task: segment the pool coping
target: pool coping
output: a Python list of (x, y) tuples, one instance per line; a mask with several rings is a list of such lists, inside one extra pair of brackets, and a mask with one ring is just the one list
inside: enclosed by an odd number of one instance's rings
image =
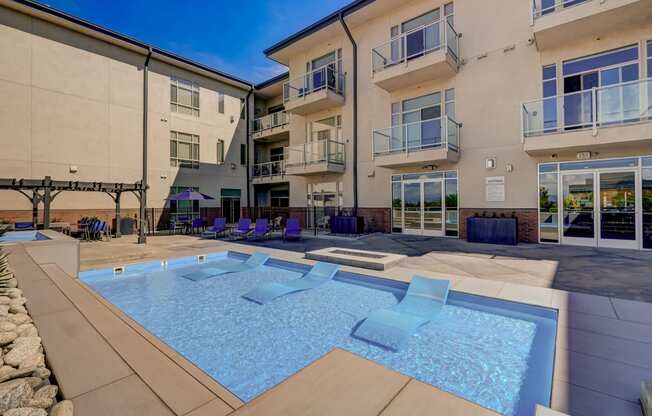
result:
[[(635, 312), (646, 305), (615, 305), (615, 300), (593, 295), (586, 295), (546, 288), (538, 288), (516, 284), (479, 279), (463, 276), (453, 276), (400, 267), (387, 271), (379, 271), (343, 266), (341, 270), (399, 281), (408, 282), (413, 274), (447, 278), (451, 280), (453, 289), (457, 291), (554, 309), (558, 310), (557, 339), (553, 380), (552, 407), (558, 410), (580, 414), (573, 409), (578, 406), (585, 408), (598, 404), (613, 409), (630, 411), (634, 414), (636, 406), (629, 393), (611, 392), (605, 388), (589, 389), (573, 380), (571, 358), (575, 361), (578, 353), (575, 348), (570, 346), (570, 334), (559, 340), (560, 329), (568, 333), (580, 331), (570, 319), (576, 315), (594, 319), (623, 322), (629, 325), (639, 325), (647, 330), (652, 323), (636, 323), (634, 318), (621, 319), (623, 311)], [(257, 247), (229, 242), (214, 241), (209, 247), (194, 246), (174, 252), (174, 258), (229, 250), (248, 254), (262, 250), (269, 252), (276, 259), (311, 265), (316, 262), (303, 258), (303, 253)], [(81, 282), (76, 282), (77, 286), (91, 293), (94, 303), (101, 305), (115, 315), (125, 315)], [(214, 409), (217, 401), (211, 401), (192, 412), (187, 416), (220, 414), (225, 409)], [(164, 344), (134, 322), (123, 316), (132, 329), (149, 342)], [(123, 262), (127, 264), (167, 258), (158, 255), (154, 255)], [(99, 262), (83, 269), (93, 269), (116, 265), (116, 261), (106, 263)], [(173, 364), (178, 366), (178, 360), (187, 361), (172, 350), (168, 357)], [(382, 412), (392, 408), (394, 401), (403, 399), (404, 390), (400, 390)], [(464, 399), (454, 396), (440, 400), (451, 400), (463, 408)], [(212, 380), (190, 363), (187, 371), (195, 371), (201, 379), (202, 374)], [(442, 391), (428, 385), (432, 394), (436, 396)], [(238, 411), (247, 408), (255, 400), (244, 406), (236, 406)], [(589, 355), (581, 354), (583, 359), (596, 359)], [(299, 405), (299, 413), (288, 412), (279, 414), (303, 414)], [(52, 266), (38, 265), (52, 272)], [(327, 357), (330, 353), (312, 363), (318, 363)], [(293, 380), (293, 375), (278, 386)], [(47, 335), (43, 335), (47, 353)], [(291, 399), (286, 392), (284, 400)], [(160, 412), (140, 414), (165, 414)], [(70, 281), (76, 280), (71, 276), (67, 276)], [(34, 320), (40, 329), (38, 319)], [(273, 387), (274, 394), (280, 394)], [(159, 401), (163, 398), (155, 395)], [(230, 405), (228, 410), (235, 410)], [(264, 412), (260, 414), (275, 414)]]

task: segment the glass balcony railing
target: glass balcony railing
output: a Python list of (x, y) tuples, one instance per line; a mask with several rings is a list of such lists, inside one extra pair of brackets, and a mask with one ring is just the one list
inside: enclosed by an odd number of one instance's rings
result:
[(344, 95), (344, 86), (345, 78), (344, 74), (337, 71), (334, 64), (330, 64), (319, 68), (287, 82), (283, 85), (284, 99), (284, 103), (298, 98), (302, 98), (312, 93), (328, 89), (340, 95)]
[(307, 143), (301, 145), (291, 146), (286, 149), (285, 158), (286, 166), (296, 166), (321, 163), (327, 162), (337, 164), (345, 164), (345, 150), (344, 143), (337, 141), (324, 139)]
[(285, 163), (283, 159), (278, 161), (274, 161), (254, 164), (252, 168), (252, 174), (253, 178), (261, 178), (277, 176), (285, 174)]
[(278, 111), (253, 120), (253, 132), (256, 133), (282, 126), (288, 124), (289, 120), (288, 114), (284, 111)]
[(522, 108), (523, 136), (526, 137), (584, 129), (592, 129), (596, 131), (600, 128), (652, 120), (652, 78), (610, 85), (583, 91), (548, 97), (523, 103)]
[(457, 61), (459, 56), (459, 37), (450, 22), (446, 20), (440, 20), (438, 21), (409, 31), (372, 50), (372, 67), (374, 72), (379, 72), (389, 67), (409, 61), (423, 56), (429, 53), (446, 48), (449, 54)]
[(373, 135), (373, 152), (374, 156), (379, 156), (396, 153), (407, 153), (440, 148), (445, 148), (459, 152), (460, 125), (451, 118), (446, 116), (439, 118), (431, 119), (418, 122), (394, 126), (389, 128), (374, 130)]
[(534, 19), (566, 9), (573, 6), (591, 1), (592, 0), (532, 0), (533, 12), (533, 17)]

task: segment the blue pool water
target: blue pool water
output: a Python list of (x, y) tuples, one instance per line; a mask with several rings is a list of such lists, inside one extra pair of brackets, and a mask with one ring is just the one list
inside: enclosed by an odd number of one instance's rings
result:
[[(370, 311), (396, 304), (405, 293), (408, 284), (339, 271), (334, 280), (317, 289), (280, 298), (263, 306), (240, 297), (261, 284), (298, 278), (308, 270), (307, 266), (272, 259), (254, 272), (237, 273), (195, 282), (178, 276), (197, 266), (197, 257), (170, 259), (164, 267), (159, 261), (127, 266), (121, 274), (114, 276), (113, 269), (102, 269), (79, 273), (81, 279), (139, 323), (213, 377), (244, 401), (249, 401), (335, 348), (339, 347), (412, 377), (506, 415), (533, 415), (536, 402), (547, 406), (550, 399), (557, 312), (548, 309), (453, 292), (437, 319), (422, 327), (401, 352), (391, 352), (350, 337), (352, 330)], [(240, 263), (246, 256), (235, 253), (217, 253), (206, 256), (205, 264), (216, 260)]]
[(37, 231), (12, 231), (6, 233), (0, 237), (0, 243), (11, 243), (29, 241), (46, 240), (50, 239)]

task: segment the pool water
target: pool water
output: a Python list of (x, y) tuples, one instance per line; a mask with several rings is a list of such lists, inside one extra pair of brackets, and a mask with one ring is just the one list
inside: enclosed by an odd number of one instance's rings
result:
[(28, 241), (32, 241), (49, 240), (49, 238), (42, 234), (37, 231), (10, 231), (1, 236), (0, 237), (0, 243), (11, 243)]
[[(102, 269), (79, 273), (82, 280), (128, 315), (213, 377), (246, 403), (337, 347), (347, 350), (409, 376), (506, 415), (533, 415), (535, 404), (549, 405), (555, 344), (556, 314), (553, 310), (453, 292), (437, 318), (421, 328), (400, 352), (392, 352), (351, 337), (352, 331), (371, 311), (397, 303), (405, 293), (408, 284), (339, 271), (334, 280), (319, 288), (283, 297), (262, 306), (240, 297), (261, 284), (296, 279), (308, 270), (307, 266), (272, 259), (256, 271), (230, 274), (195, 282), (180, 276), (198, 264), (196, 256), (169, 260), (165, 265), (157, 261), (125, 267), (121, 274), (114, 275), (113, 269)], [(236, 253), (217, 253), (206, 256), (205, 263), (218, 260), (237, 263), (247, 257)]]

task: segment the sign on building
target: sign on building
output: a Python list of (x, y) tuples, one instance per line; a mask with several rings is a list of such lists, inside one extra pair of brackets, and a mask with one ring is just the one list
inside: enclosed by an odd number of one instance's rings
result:
[(505, 202), (505, 180), (504, 176), (497, 176), (495, 177), (486, 177), (486, 202)]

